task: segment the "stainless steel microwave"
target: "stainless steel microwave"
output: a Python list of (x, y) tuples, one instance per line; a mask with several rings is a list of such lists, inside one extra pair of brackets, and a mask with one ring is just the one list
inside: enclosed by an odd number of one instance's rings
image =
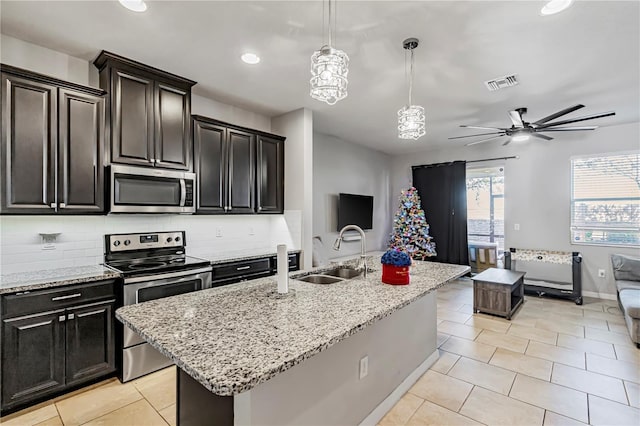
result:
[(196, 177), (195, 173), (120, 165), (110, 165), (110, 213), (177, 213), (186, 214), (195, 213), (195, 207), (194, 192)]

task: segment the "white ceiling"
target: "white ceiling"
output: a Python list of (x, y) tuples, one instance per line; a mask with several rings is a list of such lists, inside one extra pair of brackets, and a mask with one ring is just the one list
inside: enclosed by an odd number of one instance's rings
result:
[[(465, 144), (468, 140), (447, 141), (447, 137), (473, 133), (457, 126), (461, 124), (508, 127), (507, 110), (526, 105), (531, 121), (580, 102), (588, 106), (568, 117), (614, 110), (617, 116), (580, 124), (613, 125), (640, 121), (640, 1), (576, 1), (569, 10), (545, 18), (538, 13), (544, 1), (339, 1), (337, 46), (350, 56), (348, 97), (332, 107), (309, 98), (309, 56), (322, 45), (322, 3), (318, 1), (198, 1), (148, 1), (148, 11), (141, 14), (130, 12), (114, 1), (74, 1), (16, 2), (2, 0), (0, 28), (4, 34), (92, 61), (102, 48), (197, 81), (194, 92), (272, 116), (303, 107), (313, 109), (315, 130), (389, 153), (405, 153)], [(396, 133), (396, 111), (407, 102), (402, 41), (409, 36), (421, 39), (416, 52), (415, 102), (426, 108), (428, 134), (417, 141), (398, 140)], [(490, 93), (482, 82), (511, 73), (518, 73), (521, 85)], [(263, 62), (256, 66), (245, 65), (238, 57), (247, 50), (259, 53)]]

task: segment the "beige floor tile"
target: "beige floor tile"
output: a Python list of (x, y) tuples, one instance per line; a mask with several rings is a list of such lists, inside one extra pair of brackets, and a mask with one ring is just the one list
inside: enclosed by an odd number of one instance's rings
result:
[(590, 328), (587, 327), (585, 330), (585, 337), (594, 340), (601, 341), (609, 343), (630, 346), (634, 346), (628, 334), (622, 334), (614, 332)]
[(437, 310), (443, 310), (456, 311), (464, 306), (465, 303), (463, 302), (454, 301), (442, 300), (438, 297), (437, 306)]
[(467, 358), (462, 357), (449, 372), (448, 375), (502, 394), (508, 395), (516, 373), (496, 366), (487, 364)]
[(450, 321), (445, 320), (437, 326), (438, 332), (447, 334), (468, 339), (473, 340), (479, 335), (482, 329), (472, 327), (462, 324)]
[(621, 334), (628, 335), (629, 332), (627, 327), (625, 323), (625, 325), (611, 323), (609, 324), (608, 325), (609, 331)]
[(57, 416), (36, 424), (35, 426), (64, 426), (60, 417), (58, 416)]
[(463, 312), (454, 311), (446, 309), (437, 309), (437, 318), (443, 320), (464, 324), (471, 316), (471, 314), (461, 313)]
[(634, 362), (640, 364), (640, 349), (623, 345), (619, 345), (613, 344), (617, 359), (622, 360), (628, 362)]
[[(607, 321), (611, 323), (620, 324), (624, 324), (624, 320), (623, 316), (619, 313), (619, 309), (615, 308), (613, 311), (611, 307), (607, 308), (607, 312), (599, 312), (587, 310), (584, 311), (584, 318), (592, 318), (599, 319)], [(608, 313), (610, 312), (616, 312), (614, 313)]]
[(585, 393), (541, 380), (518, 374), (513, 385), (509, 397), (546, 409), (582, 422), (588, 422), (587, 396)]
[(546, 318), (555, 321), (562, 321), (571, 324), (575, 325), (588, 327), (605, 330), (605, 331), (609, 329), (609, 326), (606, 320), (584, 317), (580, 317), (566, 316), (557, 314), (553, 314)]
[(159, 413), (170, 426), (175, 426), (177, 425), (176, 418), (176, 405), (174, 404), (172, 405), (167, 407), (159, 411)]
[(535, 327), (535, 326), (537, 322), (540, 318), (539, 317), (531, 316), (516, 312), (515, 316), (511, 318), (511, 324), (514, 325), (518, 325), (526, 327)]
[(142, 396), (131, 383), (122, 385), (118, 382), (114, 382), (74, 396), (70, 398), (57, 402), (56, 406), (65, 426), (79, 425), (102, 416), (112, 411), (134, 402), (143, 398)]
[(557, 341), (558, 333), (553, 331), (551, 331), (514, 324), (510, 328), (507, 332), (507, 335), (511, 335), (544, 343), (555, 345)]
[(167, 424), (162, 417), (146, 400), (142, 399), (125, 406), (84, 424), (83, 426), (105, 426), (124, 425), (147, 426), (166, 426)]
[(592, 394), (621, 403), (627, 404), (627, 398), (624, 386), (622, 380), (577, 368), (566, 366), (562, 364), (555, 364), (553, 370), (551, 382), (587, 393)]
[(448, 334), (441, 333), (437, 333), (437, 347), (440, 348), (451, 336)]
[(565, 322), (559, 322), (554, 320), (548, 319), (539, 319), (536, 323), (536, 328), (572, 335), (578, 337), (585, 337), (584, 332), (584, 327), (579, 325), (572, 324)]
[(490, 364), (510, 370), (519, 373), (525, 374), (539, 379), (548, 381), (550, 380), (553, 364), (551, 361), (546, 360), (499, 348), (498, 348), (491, 359)]
[(460, 356), (455, 354), (450, 353), (439, 349), (439, 358), (430, 369), (431, 370), (444, 374), (446, 374), (460, 358)]
[(419, 379), (409, 391), (413, 394), (421, 398), (432, 402), (454, 411), (458, 411), (469, 393), (473, 387), (473, 385), (457, 379), (429, 370)]
[(593, 395), (589, 395), (589, 403), (590, 425), (636, 425), (640, 424), (640, 410), (636, 408), (610, 401)]
[(545, 413), (545, 416), (543, 426), (577, 426), (586, 425), (586, 423), (580, 422), (547, 410)]
[(574, 350), (545, 344), (540, 342), (530, 341), (525, 354), (531, 356), (580, 368), (585, 368), (585, 355), (583, 352)]
[(611, 359), (592, 354), (586, 354), (586, 361), (587, 370), (606, 375), (618, 378), (636, 383), (640, 383), (640, 369), (636, 363), (631, 363), (623, 361)]
[(581, 338), (560, 333), (558, 336), (557, 346), (573, 349), (587, 353), (591, 353), (611, 358), (615, 358), (614, 346), (609, 343), (597, 341), (589, 339)]
[(637, 408), (640, 408), (640, 384), (634, 383), (632, 382), (624, 381), (624, 384), (629, 402), (630, 405)]
[(451, 426), (480, 426), (481, 424), (467, 417), (461, 415), (426, 400), (411, 418), (407, 424), (411, 426), (440, 426), (444, 425)]
[(605, 305), (600, 301), (602, 300), (598, 299), (583, 298), (583, 305), (581, 305), (582, 309), (589, 310), (591, 310), (599, 312), (604, 312), (604, 309)]
[(405, 425), (424, 401), (424, 400), (410, 393), (406, 393), (384, 417), (378, 424), (382, 426), (386, 426)]
[(465, 324), (477, 328), (494, 331), (500, 333), (506, 333), (510, 326), (510, 323), (488, 318), (475, 314)]
[(452, 336), (441, 346), (441, 349), (456, 354), (484, 362), (488, 362), (491, 358), (497, 347)]
[(58, 412), (54, 404), (50, 404), (43, 407), (32, 410), (26, 409), (8, 416), (3, 417), (0, 419), (0, 423), (4, 426), (29, 426), (34, 425), (58, 416)]
[(472, 314), (474, 313), (473, 306), (469, 304), (465, 304), (460, 308), (456, 310), (463, 313)]
[(524, 353), (530, 340), (519, 337), (501, 333), (499, 333), (489, 330), (483, 330), (476, 340), (478, 342), (510, 350), (516, 352)]
[(482, 423), (489, 425), (541, 425), (543, 421), (544, 413), (543, 409), (505, 396), (479, 387), (474, 388), (461, 409), (459, 413)]
[(172, 366), (137, 380), (133, 381), (134, 385), (143, 396), (156, 410), (160, 410), (172, 404), (176, 404), (176, 367)]

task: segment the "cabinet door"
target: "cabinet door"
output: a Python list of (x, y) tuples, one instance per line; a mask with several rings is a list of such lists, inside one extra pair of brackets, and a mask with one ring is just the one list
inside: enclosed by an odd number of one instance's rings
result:
[(171, 86), (164, 83), (156, 83), (155, 98), (156, 111), (155, 118), (155, 166), (185, 170), (190, 170), (192, 162), (192, 146), (190, 134), (190, 95), (188, 91)]
[(260, 213), (283, 213), (284, 207), (283, 203), (284, 183), (284, 144), (282, 140), (274, 139), (262, 136), (258, 136), (257, 147), (256, 185), (257, 189), (257, 211)]
[(111, 111), (111, 140), (112, 162), (146, 166), (153, 166), (154, 160), (154, 116), (153, 101), (154, 83), (152, 79), (146, 77), (125, 72), (121, 70), (113, 69), (112, 74), (113, 81), (111, 86), (113, 89)]
[(233, 213), (254, 213), (254, 195), (255, 179), (254, 175), (255, 167), (255, 135), (230, 128), (227, 130), (228, 154), (227, 211)]
[(101, 213), (104, 209), (104, 178), (103, 155), (104, 115), (104, 98), (65, 89), (59, 89), (59, 118), (58, 199), (59, 213)]
[(114, 302), (109, 302), (82, 306), (67, 309), (66, 338), (66, 380), (68, 386), (79, 382), (88, 380), (115, 370), (115, 351), (113, 313)]
[(225, 199), (226, 189), (225, 185), (226, 159), (225, 145), (227, 131), (225, 127), (194, 120), (194, 153), (195, 169), (197, 176), (197, 213), (220, 213), (225, 211), (226, 204)]
[(29, 213), (46, 214), (55, 212), (55, 177), (57, 134), (57, 90), (55, 86), (41, 83), (3, 73), (1, 77), (2, 83), (2, 146), (0, 150), (0, 192), (1, 204), (0, 209), (2, 213)]
[(65, 318), (63, 309), (44, 313), (3, 320), (2, 325), (2, 405), (3, 409), (37, 398), (64, 387), (64, 359), (65, 355), (64, 330)]

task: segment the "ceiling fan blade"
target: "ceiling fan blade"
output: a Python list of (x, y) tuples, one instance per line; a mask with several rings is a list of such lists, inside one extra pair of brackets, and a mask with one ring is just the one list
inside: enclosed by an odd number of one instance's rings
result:
[(460, 125), (460, 127), (464, 128), (468, 128), (486, 130), (507, 130), (504, 128), (486, 127), (478, 126)]
[(537, 133), (533, 132), (535, 133), (530, 133), (531, 136), (542, 139), (549, 141), (555, 139), (553, 138), (552, 137)]
[(511, 138), (507, 139), (502, 145), (503, 146), (505, 146), (511, 143)]
[(523, 128), (524, 124), (520, 112), (516, 110), (513, 110), (508, 113), (511, 120), (513, 124), (516, 128)]
[(609, 112), (580, 117), (574, 119), (564, 120), (552, 123), (548, 123), (537, 127), (536, 129), (542, 129), (554, 126), (562, 125), (567, 124), (599, 118), (615, 115), (615, 112)]
[(471, 137), (480, 136), (492, 135), (496, 135), (501, 134), (499, 135), (504, 135), (505, 133), (501, 131), (501, 132), (484, 133), (480, 134), (467, 135), (463, 136), (453, 137), (447, 138), (450, 139), (458, 139)]
[(505, 134), (501, 134), (503, 135), (500, 135), (472, 142), (465, 144), (465, 146), (470, 146), (478, 144), (487, 142), (505, 136)]
[(541, 119), (531, 124), (537, 125), (541, 125), (557, 118), (575, 111), (584, 107), (586, 107), (584, 105), (580, 104), (573, 106), (557, 112)]
[(580, 127), (559, 127), (539, 128), (535, 130), (538, 132), (561, 131), (579, 131), (594, 130), (598, 128), (600, 126), (584, 126)]

